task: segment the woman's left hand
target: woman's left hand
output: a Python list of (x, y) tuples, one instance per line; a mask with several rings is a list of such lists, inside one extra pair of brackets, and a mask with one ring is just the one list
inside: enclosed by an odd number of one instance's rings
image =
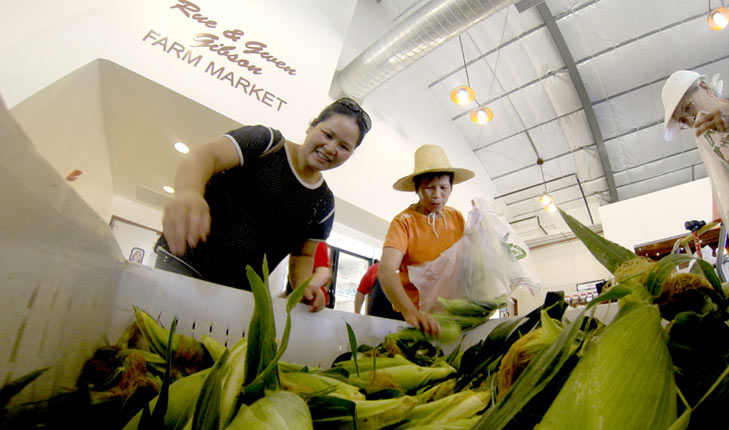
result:
[(696, 119), (694, 126), (694, 130), (697, 137), (708, 131), (727, 132), (729, 129), (729, 105), (725, 105), (706, 114), (700, 114)]
[(310, 305), (309, 312), (317, 312), (323, 309), (326, 303), (326, 299), (325, 294), (321, 287), (309, 285), (307, 286), (301, 301), (306, 304)]

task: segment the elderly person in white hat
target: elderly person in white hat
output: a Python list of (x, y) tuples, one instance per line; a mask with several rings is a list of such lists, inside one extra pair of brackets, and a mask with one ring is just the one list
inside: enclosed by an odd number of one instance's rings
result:
[(420, 200), (398, 214), (391, 223), (384, 243), (378, 278), (384, 291), (396, 310), (402, 313), (403, 318), (425, 334), (438, 335), (441, 327), (430, 314), (419, 310), (419, 291), (410, 281), (408, 274), (408, 266), (415, 265), (433, 260), (459, 240), (463, 234), (465, 225), (464, 217), (458, 210), (446, 205), (454, 185), (472, 178), (475, 174), (470, 170), (452, 167), (444, 151), (440, 146), (428, 144), (420, 147), (415, 152), (413, 172), (395, 182), (393, 188), (399, 191), (416, 192)]
[(729, 129), (729, 100), (720, 97), (721, 83), (715, 79), (710, 85), (706, 80), (706, 76), (692, 71), (681, 70), (673, 73), (664, 84), (661, 93), (665, 116), (664, 127), (666, 140), (672, 140), (684, 129), (693, 128), (698, 149), (712, 183), (715, 204), (720, 211), (720, 215), (725, 223), (729, 223), (729, 137), (726, 133)]

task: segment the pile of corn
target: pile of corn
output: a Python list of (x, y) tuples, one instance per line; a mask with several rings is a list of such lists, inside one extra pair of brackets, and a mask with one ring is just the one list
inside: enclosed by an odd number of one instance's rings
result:
[[(85, 367), (78, 386), (89, 406), (100, 406), (107, 421), (95, 428), (126, 429), (448, 429), (567, 429), (594, 430), (653, 429), (668, 430), (729, 428), (722, 411), (729, 402), (729, 319), (727, 295), (710, 265), (698, 260), (693, 273), (677, 273), (677, 266), (693, 258), (685, 255), (671, 255), (658, 262), (641, 259), (631, 252), (598, 236), (562, 212), (567, 224), (615, 278), (602, 294), (572, 320), (565, 319), (564, 293), (547, 293), (544, 304), (524, 317), (501, 321), (486, 338), (463, 351), (457, 346), (446, 356), (440, 346), (458, 344), (463, 332), (485, 322), (502, 303), (440, 300), (445, 311), (436, 315), (443, 329), (440, 339), (427, 338), (417, 330), (403, 329), (386, 337), (379, 345), (358, 345), (354, 331), (347, 325), (350, 349), (324, 370), (281, 361), (291, 327), (290, 312), (304, 292), (301, 286), (288, 299), (286, 327), (280, 340), (275, 339), (272, 305), (265, 279), (248, 270), (256, 305), (247, 337), (229, 348), (208, 337), (198, 340), (174, 333), (175, 323), (166, 330), (141, 309), (135, 308), (136, 322), (117, 344), (101, 348)], [(620, 311), (607, 326), (591, 316), (590, 308), (605, 301), (616, 301)], [(3, 388), (0, 400), (18, 391), (41, 373), (42, 369)], [(11, 428), (12, 416), (0, 415), (2, 427)]]

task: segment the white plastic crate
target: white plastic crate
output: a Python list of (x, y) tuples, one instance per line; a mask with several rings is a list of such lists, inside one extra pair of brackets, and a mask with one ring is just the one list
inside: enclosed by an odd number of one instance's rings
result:
[[(43, 399), (74, 387), (84, 363), (97, 348), (108, 342), (114, 343), (134, 319), (133, 306), (139, 306), (168, 328), (174, 316), (178, 318), (178, 332), (200, 339), (205, 333), (229, 346), (245, 335), (253, 308), (253, 297), (250, 293), (128, 262), (123, 258), (109, 227), (50, 166), (33, 148), (32, 144), (16, 124), (0, 99), (0, 140), (4, 154), (0, 159), (0, 194), (5, 202), (0, 206), (0, 276), (2, 292), (0, 311), (0, 376), (4, 384), (39, 368), (50, 367), (46, 372), (14, 398), (12, 404)], [(318, 313), (310, 313), (307, 306), (299, 305), (292, 311), (292, 333), (283, 360), (304, 365), (329, 367), (336, 356), (350, 349), (345, 322), (351, 325), (360, 344), (378, 345), (385, 336), (405, 323), (326, 309)], [(484, 338), (501, 320), (492, 320), (469, 332), (461, 346), (466, 348)], [(285, 299), (273, 298), (277, 333), (280, 338), (285, 324)], [(599, 306), (596, 316), (605, 323), (614, 315), (618, 306)], [(574, 318), (578, 311), (570, 310), (567, 318)]]

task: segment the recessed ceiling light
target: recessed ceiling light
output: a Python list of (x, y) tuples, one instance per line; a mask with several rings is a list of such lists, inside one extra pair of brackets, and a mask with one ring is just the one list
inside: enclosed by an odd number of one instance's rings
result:
[(166, 185), (161, 188), (166, 192), (171, 194), (175, 193), (175, 192), (174, 188), (171, 187)]
[(189, 152), (189, 147), (183, 143), (182, 142), (178, 142), (174, 144), (174, 148), (179, 152), (184, 154)]

